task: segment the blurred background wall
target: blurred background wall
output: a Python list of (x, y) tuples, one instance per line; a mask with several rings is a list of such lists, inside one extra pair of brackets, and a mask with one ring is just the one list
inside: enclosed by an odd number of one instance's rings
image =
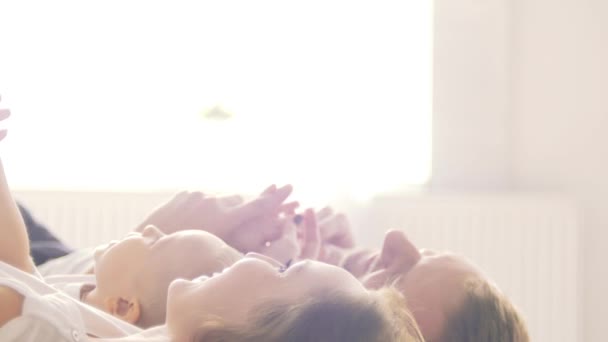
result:
[(608, 269), (604, 264), (608, 234), (608, 160), (607, 156), (608, 138), (605, 133), (608, 123), (608, 4), (601, 0), (578, 1), (574, 0), (493, 0), (489, 1), (436, 1), (434, 164), (433, 189), (504, 189), (518, 191), (558, 192), (570, 195), (580, 204), (583, 222), (581, 237), (583, 265), (581, 299), (582, 341), (603, 341), (605, 337), (604, 318), (608, 313)]

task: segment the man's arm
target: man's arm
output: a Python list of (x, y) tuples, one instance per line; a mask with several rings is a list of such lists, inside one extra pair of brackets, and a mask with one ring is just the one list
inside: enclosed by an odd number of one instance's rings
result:
[(282, 235), (276, 224), (266, 224), (276, 220), (281, 213), (292, 212), (298, 206), (297, 202), (284, 203), (292, 191), (292, 187), (288, 185), (278, 188), (274, 185), (267, 188), (262, 194), (251, 200), (245, 202), (241, 196), (235, 196), (219, 197), (206, 195), (200, 192), (181, 192), (166, 203), (154, 210), (134, 231), (141, 231), (148, 225), (154, 225), (162, 231), (167, 234), (186, 229), (195, 229), (204, 230), (218, 236), (231, 246), (246, 253), (252, 251), (259, 252), (256, 248), (267, 241), (276, 239)]

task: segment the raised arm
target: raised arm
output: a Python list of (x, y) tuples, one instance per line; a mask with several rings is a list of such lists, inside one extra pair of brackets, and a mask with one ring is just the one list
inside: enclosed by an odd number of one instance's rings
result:
[[(2, 161), (0, 156), (0, 260), (16, 267), (26, 272), (33, 273), (35, 267), (29, 253), (29, 242), (26, 228), (17, 206), (13, 198), (8, 185)], [(9, 109), (0, 109), (0, 121), (6, 119), (10, 114)], [(0, 141), (2, 141), (6, 135), (6, 130), (0, 131)]]
[[(135, 230), (142, 231), (148, 225), (153, 225), (168, 234), (181, 230), (190, 229), (198, 229), (207, 231), (221, 238), (234, 247), (244, 252), (252, 251), (251, 247), (275, 238), (280, 234), (275, 225), (263, 225), (272, 220), (280, 213), (293, 211), (297, 205), (297, 201), (285, 203), (292, 191), (292, 187), (288, 185), (278, 188), (272, 185), (256, 198), (246, 201), (241, 196), (230, 196), (222, 197), (206, 195), (200, 192), (181, 192), (166, 203), (155, 209)], [(249, 239), (243, 241), (243, 234), (250, 234)]]

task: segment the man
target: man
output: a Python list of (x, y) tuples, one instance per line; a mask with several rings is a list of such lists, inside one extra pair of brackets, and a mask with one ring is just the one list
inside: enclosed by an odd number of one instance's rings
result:
[(521, 315), (504, 294), (473, 264), (462, 256), (417, 248), (402, 231), (394, 230), (387, 232), (381, 249), (371, 250), (356, 249), (351, 229), (344, 215), (334, 214), (329, 207), (319, 211), (320, 236), (322, 237), (319, 260), (342, 266), (354, 275), (369, 289), (376, 289), (388, 284), (395, 286), (404, 295), (426, 341), (483, 342), (481, 341), (528, 342), (529, 338), (525, 323)]

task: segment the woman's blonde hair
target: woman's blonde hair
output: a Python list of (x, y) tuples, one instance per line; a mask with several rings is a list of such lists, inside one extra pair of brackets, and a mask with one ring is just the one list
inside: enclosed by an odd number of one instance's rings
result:
[(485, 280), (478, 278), (470, 278), (465, 283), (464, 299), (458, 309), (449, 314), (440, 342), (483, 342), (487, 341), (500, 342), (526, 342), (530, 340), (525, 323), (521, 315), (512, 303), (494, 286), (490, 284)]
[(423, 341), (422, 336), (406, 304), (405, 299), (398, 291), (392, 288), (386, 288), (370, 292), (370, 296), (356, 297), (340, 293), (320, 293), (300, 303), (291, 305), (269, 303), (254, 310), (247, 325), (237, 326), (218, 320), (210, 320), (205, 322), (194, 340), (198, 342), (396, 342)]

